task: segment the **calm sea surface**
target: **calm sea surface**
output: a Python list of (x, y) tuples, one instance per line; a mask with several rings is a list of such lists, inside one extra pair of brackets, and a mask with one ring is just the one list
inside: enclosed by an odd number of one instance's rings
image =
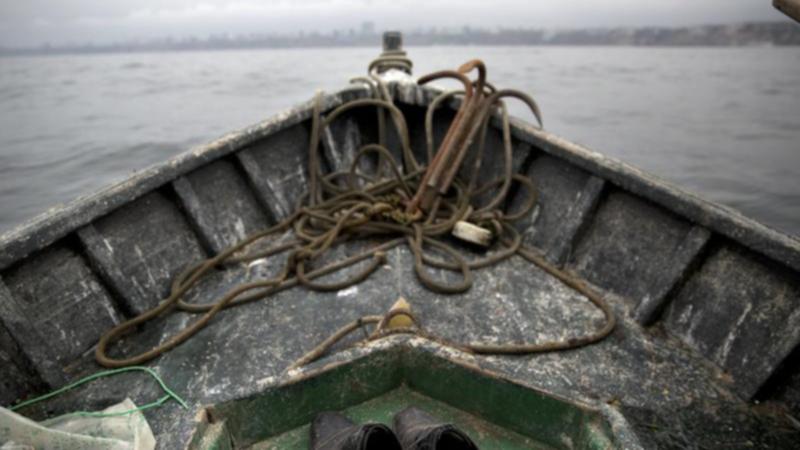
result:
[[(519, 88), (533, 94), (543, 109), (546, 129), (649, 171), (683, 188), (735, 208), (779, 230), (800, 236), (800, 48), (449, 47), (409, 48), (416, 74), (454, 66), (476, 56), (488, 62), (490, 79), (498, 86)], [(265, 118), (312, 96), (315, 89), (337, 90), (351, 77), (362, 73), (379, 48), (358, 49), (262, 50), (0, 58), (0, 233), (50, 208), (127, 177), (131, 172), (166, 159), (199, 144)], [(527, 117), (520, 106), (512, 112)]]

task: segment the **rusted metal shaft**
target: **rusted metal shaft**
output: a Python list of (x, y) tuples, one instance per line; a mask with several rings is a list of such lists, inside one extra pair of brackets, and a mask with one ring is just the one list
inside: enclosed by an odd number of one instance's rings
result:
[[(454, 78), (462, 82), (465, 87), (465, 97), (444, 139), (424, 175), (417, 192), (407, 206), (407, 211), (412, 214), (421, 209), (425, 211), (431, 207), (438, 196), (446, 193), (465, 158), (469, 148), (485, 116), (484, 110), (488, 109), (485, 87), (486, 73), (485, 65), (479, 60), (473, 60), (461, 66), (457, 71), (444, 71), (434, 73), (420, 79), (418, 83), (423, 84), (436, 79), (445, 78)], [(467, 78), (465, 74), (477, 68), (479, 76), (477, 80), (473, 82)]]
[(446, 78), (453, 78), (461, 81), (464, 86), (464, 99), (439, 148), (425, 172), (418, 191), (407, 206), (407, 212), (414, 214), (420, 209), (427, 210), (433, 202), (437, 194), (436, 185), (433, 180), (437, 179), (443, 168), (447, 164), (454, 147), (454, 142), (459, 131), (463, 126), (465, 114), (474, 97), (472, 82), (462, 73), (455, 71), (439, 71), (419, 79), (418, 84), (424, 84), (437, 79)]

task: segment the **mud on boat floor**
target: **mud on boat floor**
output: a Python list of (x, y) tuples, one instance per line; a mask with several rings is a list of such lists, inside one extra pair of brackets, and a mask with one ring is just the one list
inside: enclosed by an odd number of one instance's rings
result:
[[(188, 412), (173, 403), (145, 413), (162, 449), (182, 448), (190, 439), (197, 411), (203, 406), (255, 393), (284, 371), (286, 367), (341, 326), (359, 316), (384, 313), (400, 295), (407, 299), (427, 330), (453, 341), (537, 341), (578, 335), (601, 325), (603, 316), (587, 300), (536, 267), (516, 256), (488, 269), (476, 271), (474, 287), (464, 295), (445, 296), (432, 293), (419, 284), (413, 270), (412, 256), (404, 246), (389, 251), (386, 264), (364, 282), (339, 292), (323, 293), (296, 287), (263, 300), (224, 311), (193, 338), (149, 364), (192, 406)], [(676, 340), (656, 329), (644, 329), (629, 318), (625, 301), (611, 296), (610, 300), (620, 320), (614, 334), (598, 344), (576, 350), (527, 356), (461, 356), (468, 361), (546, 391), (574, 399), (605, 402), (618, 407), (635, 428), (646, 447), (680, 448), (743, 447), (752, 448), (789, 446), (800, 439), (800, 432), (783, 422), (781, 414), (748, 404), (733, 394), (723, 373)], [(21, 412), (36, 418), (70, 411), (98, 409), (128, 397), (141, 406), (161, 396), (160, 390), (150, 378), (137, 374), (121, 374)], [(116, 355), (137, 353), (163, 340), (197, 317), (177, 312), (166, 319), (146, 326), (139, 334), (127, 338), (111, 352)], [(217, 274), (194, 291), (191, 302), (209, 302), (240, 281), (267, 277), (277, 266), (276, 262)], [(72, 364), (73, 379), (99, 370), (91, 353)], [(338, 256), (355, 253), (366, 244), (356, 243), (338, 246)], [(325, 282), (346, 277), (348, 272), (321, 278)], [(735, 429), (736, 443), (725, 440)], [(404, 338), (392, 340), (403, 346)]]

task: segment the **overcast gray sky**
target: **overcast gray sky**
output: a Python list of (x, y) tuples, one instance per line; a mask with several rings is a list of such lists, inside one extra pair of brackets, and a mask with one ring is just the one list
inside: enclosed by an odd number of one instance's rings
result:
[(770, 0), (460, 0), (263, 0), (0, 0), (0, 46), (26, 46), (46, 43), (61, 44), (95, 42), (100, 43), (171, 36), (177, 38), (189, 36), (205, 37), (210, 34), (291, 33), (299, 30), (324, 32), (334, 29), (358, 28), (363, 21), (373, 21), (378, 30), (460, 26), (497, 27), (565, 28), (656, 25), (668, 26), (772, 20), (789, 20), (772, 8)]

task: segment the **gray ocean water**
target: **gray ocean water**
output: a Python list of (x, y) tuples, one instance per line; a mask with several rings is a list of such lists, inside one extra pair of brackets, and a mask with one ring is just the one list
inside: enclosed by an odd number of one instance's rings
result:
[[(547, 130), (645, 169), (685, 189), (730, 206), (777, 229), (800, 236), (800, 48), (462, 47), (408, 48), (418, 74), (459, 65), (468, 58), (479, 57), (488, 62), (490, 79), (498, 86), (519, 88), (534, 95), (543, 111)], [(337, 90), (351, 77), (363, 73), (378, 48), (349, 48), (121, 54), (0, 58), (0, 232), (6, 231), (58, 204), (85, 195), (198, 144), (265, 118), (313, 95), (315, 89)], [(525, 111), (516, 105), (511, 111), (525, 117)]]

